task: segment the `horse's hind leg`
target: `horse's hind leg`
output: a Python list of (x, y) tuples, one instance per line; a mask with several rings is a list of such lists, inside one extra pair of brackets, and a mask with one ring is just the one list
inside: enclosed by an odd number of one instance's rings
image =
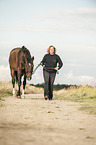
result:
[(17, 86), (17, 90), (19, 90), (18, 87), (18, 78), (17, 71), (15, 71), (15, 74), (16, 80), (15, 80), (17, 85), (15, 86)]
[(12, 82), (13, 86), (13, 95), (15, 95), (15, 74), (13, 69), (11, 69)]
[(26, 84), (26, 76), (24, 76), (23, 85), (22, 96), (24, 97), (25, 88)]
[(15, 71), (16, 81), (17, 84), (18, 82), (18, 80), (17, 71)]
[(21, 77), (18, 73), (18, 86), (17, 97), (20, 98), (21, 98), (20, 90), (21, 84)]

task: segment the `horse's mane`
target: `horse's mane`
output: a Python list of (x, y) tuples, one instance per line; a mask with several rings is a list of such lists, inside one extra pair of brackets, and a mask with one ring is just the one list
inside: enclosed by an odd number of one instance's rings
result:
[(19, 52), (20, 55), (20, 52), (23, 52), (26, 57), (27, 61), (30, 62), (31, 60), (31, 55), (28, 49), (24, 46), (23, 45)]

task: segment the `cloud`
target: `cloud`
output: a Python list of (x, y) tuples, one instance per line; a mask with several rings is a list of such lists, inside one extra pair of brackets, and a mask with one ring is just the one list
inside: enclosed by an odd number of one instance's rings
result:
[(67, 18), (68, 17), (75, 16), (73, 17), (80, 16), (87, 17), (88, 15), (91, 19), (90, 15), (91, 16), (95, 17), (96, 13), (96, 8), (74, 8), (76, 9), (67, 10), (69, 9), (65, 10), (61, 9), (56, 10), (52, 10), (42, 14), (40, 14), (34, 17), (35, 19), (40, 20), (44, 20), (45, 18), (45, 20), (49, 19), (56, 20), (64, 20), (65, 16)]
[(0, 68), (0, 81), (7, 81), (11, 80), (10, 71), (10, 70), (9, 66), (7, 66), (1, 65)]
[(6, 31), (4, 30), (11, 31), (19, 31), (36, 32), (47, 32), (64, 33), (87, 33), (91, 32), (92, 33), (96, 33), (96, 8), (76, 8), (78, 9), (65, 10), (57, 9), (59, 10), (48, 11), (45, 13), (40, 14), (32, 16), (28, 21), (27, 23), (19, 24), (16, 26), (15, 24), (10, 26), (0, 26), (0, 30)]
[[(68, 73), (63, 75), (61, 79), (64, 81), (61, 83), (65, 84), (63, 83), (70, 84), (83, 85), (87, 85), (96, 86), (96, 78), (92, 76), (86, 76), (82, 75), (81, 77), (81, 75), (75, 76), (73, 73), (73, 71), (69, 71)], [(59, 82), (59, 79), (58, 80)]]
[[(57, 32), (64, 32), (71, 33), (75, 32), (73, 33), (79, 33), (77, 32), (81, 33), (85, 32), (86, 33), (88, 31), (92, 31), (93, 33), (94, 29), (96, 33), (96, 8), (90, 9), (92, 8), (76, 8), (78, 9), (66, 10), (56, 10), (50, 11), (42, 14), (36, 15), (38, 16), (33, 17), (34, 21), (38, 21), (36, 22), (39, 23), (39, 28), (40, 28), (44, 30), (46, 29), (46, 31)], [(38, 29), (38, 24), (37, 27)]]

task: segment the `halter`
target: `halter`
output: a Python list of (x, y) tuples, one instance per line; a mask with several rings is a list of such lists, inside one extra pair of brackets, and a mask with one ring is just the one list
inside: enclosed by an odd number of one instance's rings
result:
[(27, 73), (33, 73), (30, 71), (25, 71), (27, 75)]

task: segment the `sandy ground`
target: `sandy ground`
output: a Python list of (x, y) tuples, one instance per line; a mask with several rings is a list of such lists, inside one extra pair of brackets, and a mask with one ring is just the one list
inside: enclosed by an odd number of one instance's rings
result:
[(96, 145), (96, 116), (88, 114), (87, 113), (83, 111), (79, 111), (80, 104), (71, 102), (57, 100), (47, 101), (43, 99), (43, 94), (31, 94), (25, 96), (25, 99), (18, 99), (14, 97), (9, 97), (3, 98), (6, 100), (1, 102), (2, 103), (2, 107), (0, 107), (0, 145)]

